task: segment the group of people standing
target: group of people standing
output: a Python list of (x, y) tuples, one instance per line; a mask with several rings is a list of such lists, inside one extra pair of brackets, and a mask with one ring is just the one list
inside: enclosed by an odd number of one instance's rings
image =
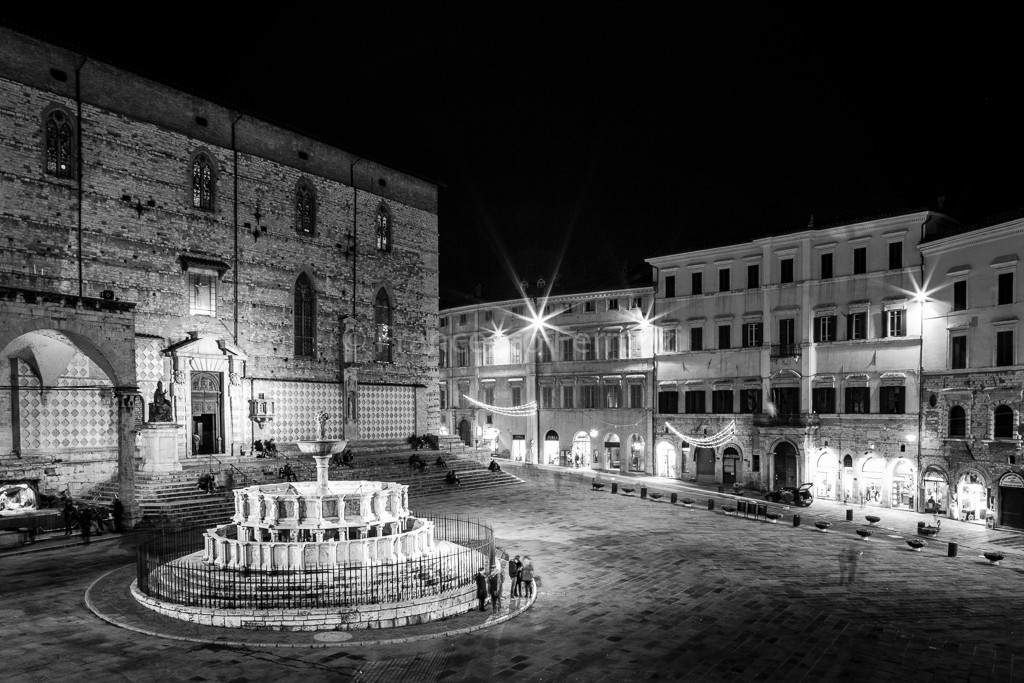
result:
[[(70, 496), (64, 495), (64, 504), (62, 510), (65, 526), (65, 536), (72, 535), (75, 525), (79, 526), (84, 544), (89, 544), (95, 526), (96, 535), (100, 535), (105, 529), (105, 514), (93, 505), (83, 504), (76, 505)], [(114, 529), (118, 533), (123, 533), (123, 521), (124, 507), (122, 501), (115, 495), (111, 504), (110, 516)]]
[[(516, 556), (507, 562), (507, 573), (510, 584), (510, 598), (534, 597), (536, 576), (532, 560), (527, 556)], [(501, 598), (505, 573), (500, 569), (501, 560), (496, 560), (487, 573), (482, 565), (475, 576), (480, 611), (485, 611), (486, 600), (490, 597), (493, 612), (497, 612), (501, 607)]]

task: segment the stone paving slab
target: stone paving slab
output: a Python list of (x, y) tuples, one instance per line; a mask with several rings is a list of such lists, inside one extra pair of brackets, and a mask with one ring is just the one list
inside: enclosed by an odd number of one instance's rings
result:
[[(350, 680), (364, 682), (421, 681), (797, 681), (1024, 681), (1024, 642), (1020, 634), (1024, 596), (1018, 589), (1024, 570), (1024, 555), (1010, 547), (999, 567), (979, 557), (1003, 532), (949, 526), (949, 538), (960, 538), (960, 555), (946, 558), (946, 542), (933, 542), (918, 554), (906, 546), (922, 516), (881, 511), (885, 531), (864, 542), (853, 533), (863, 522), (845, 522), (845, 510), (819, 502), (799, 512), (807, 520), (828, 518), (834, 525), (824, 534), (807, 522), (770, 524), (707, 510), (705, 496), (718, 494), (664, 481), (654, 482), (668, 492), (678, 486), (705, 502), (691, 508), (590, 489), (588, 476), (528, 467), (519, 472), (528, 485), (411, 501), (418, 513), (461, 513), (491, 521), (503, 549), (532, 556), (542, 581), (536, 604), (513, 619), (468, 633), (437, 638), (362, 646), (345, 642), (305, 648), (223, 644), (239, 638), (231, 631), (219, 642), (185, 642), (116, 627), (96, 617), (86, 606), (85, 591), (99, 578), (132, 562), (132, 538), (50, 552), (0, 556), (0, 621), (3, 631), (5, 681), (73, 681), (97, 678), (133, 681), (219, 681)], [(840, 585), (840, 554), (859, 551), (855, 582)]]

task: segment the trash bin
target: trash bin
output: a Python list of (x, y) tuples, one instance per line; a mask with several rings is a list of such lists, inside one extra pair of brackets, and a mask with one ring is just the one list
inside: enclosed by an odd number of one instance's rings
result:
[(648, 490), (646, 486), (642, 486), (641, 489), (641, 499), (645, 499), (647, 498)]
[(737, 501), (737, 514), (740, 515), (746, 516), (747, 512), (747, 506), (745, 501)]
[(801, 516), (798, 514), (794, 514), (793, 517), (793, 526), (795, 527), (799, 527), (801, 523)]
[(958, 544), (955, 542), (949, 542), (948, 544), (947, 557), (956, 557), (958, 550)]
[(853, 509), (847, 509), (846, 512), (846, 521), (853, 521)]
[(756, 515), (761, 517), (766, 518), (767, 513), (768, 509), (767, 503), (758, 503), (756, 507)]
[(709, 498), (708, 501), (707, 509), (710, 510), (714, 510), (715, 506), (715, 502), (714, 499)]
[(675, 502), (676, 504), (678, 499), (678, 495), (676, 492), (672, 492), (670, 496), (671, 503), (675, 504)]
[(615, 494), (618, 490), (618, 484), (617, 482), (613, 482), (611, 486), (611, 493)]

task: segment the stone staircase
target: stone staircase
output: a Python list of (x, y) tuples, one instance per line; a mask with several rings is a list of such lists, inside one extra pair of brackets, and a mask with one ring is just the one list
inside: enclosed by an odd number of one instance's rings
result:
[[(467, 447), (455, 437), (446, 440), (442, 437), (441, 450), (419, 450), (419, 455), (428, 465), (422, 472), (408, 466), (413, 450), (395, 450), (396, 443), (388, 443), (389, 450), (377, 444), (360, 444), (354, 449), (354, 467), (336, 465), (329, 468), (330, 480), (391, 481), (409, 485), (410, 504), (414, 510), (417, 498), (434, 495), (464, 495), (471, 491), (524, 483), (519, 478), (505, 471), (492, 473), (485, 467), (490, 461), (490, 454)], [(228, 522), (234, 513), (234, 498), (229, 490), (211, 494), (198, 489), (199, 476), (210, 469), (210, 461), (202, 460), (198, 463), (185, 463), (182, 472), (154, 475), (136, 473), (137, 500), (142, 512), (142, 520), (136, 527), (167, 527), (216, 526)], [(312, 457), (284, 448), (280, 457), (263, 459), (216, 459), (212, 461), (214, 469), (231, 472), (234, 487), (281, 482), (280, 469), (288, 462), (300, 481), (315, 481), (315, 464)], [(79, 499), (108, 510), (118, 487), (117, 482), (104, 482)], [(453, 488), (444, 481), (447, 470), (434, 464), (439, 454), (443, 457), (448, 468), (457, 472), (462, 485)]]

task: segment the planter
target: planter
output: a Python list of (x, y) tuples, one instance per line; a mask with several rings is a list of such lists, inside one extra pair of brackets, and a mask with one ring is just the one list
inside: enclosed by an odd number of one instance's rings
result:
[(880, 520), (880, 517), (873, 515), (868, 515), (864, 518), (872, 525), (876, 525)]
[(999, 552), (990, 551), (984, 553), (984, 557), (993, 565), (998, 566), (1000, 561), (1004, 559), (1004, 554)]
[(938, 527), (925, 526), (918, 528), (918, 534), (923, 536), (930, 537), (934, 537), (939, 531)]
[(872, 536), (873, 532), (867, 529), (859, 529), (855, 532), (859, 535), (866, 541)]
[(770, 512), (765, 515), (766, 519), (769, 523), (777, 524), (779, 519), (782, 517), (781, 513), (774, 512)]
[(731, 505), (722, 505), (721, 508), (724, 513), (728, 515), (734, 514), (736, 510), (736, 507)]
[(655, 492), (650, 494), (650, 498), (654, 500), (656, 500), (660, 499), (663, 495), (664, 494), (660, 493)]
[(690, 507), (694, 504), (694, 500), (691, 498), (683, 498), (681, 502), (684, 506), (685, 507)]
[(635, 487), (627, 487), (625, 486), (621, 488), (621, 489), (624, 494), (631, 494), (635, 491)]
[(604, 483), (593, 483), (592, 485), (594, 490), (600, 491), (605, 485)]
[(927, 545), (926, 542), (920, 539), (908, 539), (906, 542), (910, 548), (914, 551), (920, 552), (921, 548)]
[(826, 521), (817, 521), (814, 526), (824, 533), (828, 533), (828, 529), (831, 525), (831, 523)]

